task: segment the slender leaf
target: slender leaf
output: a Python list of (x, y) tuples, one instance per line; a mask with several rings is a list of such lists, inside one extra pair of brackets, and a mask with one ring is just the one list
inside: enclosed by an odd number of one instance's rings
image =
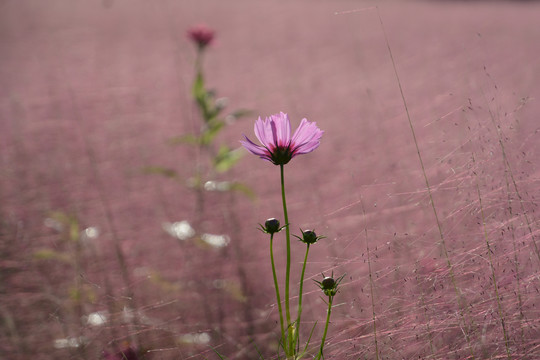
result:
[(178, 179), (178, 176), (176, 171), (172, 169), (163, 167), (155, 166), (148, 166), (142, 169), (145, 174), (155, 174), (164, 176), (168, 178)]
[(219, 133), (221, 129), (225, 126), (225, 122), (220, 120), (214, 120), (208, 123), (208, 127), (206, 128), (201, 136), (201, 144), (206, 146), (210, 144), (213, 140)]
[(228, 146), (222, 145), (219, 150), (218, 153), (214, 159), (214, 167), (216, 171), (221, 173), (225, 172), (229, 170), (240, 160), (244, 153), (239, 151), (239, 149), (235, 149), (231, 150)]
[(225, 360), (227, 359), (223, 357), (216, 349), (211, 346), (210, 347), (217, 355), (220, 359)]
[(238, 182), (233, 182), (231, 185), (231, 190), (238, 191), (243, 194), (247, 196), (252, 201), (256, 199), (255, 191), (248, 186), (242, 183)]
[(194, 135), (190, 134), (187, 134), (178, 136), (171, 138), (166, 142), (170, 145), (179, 145), (183, 144), (196, 145), (200, 144), (201, 140), (200, 138)]
[(50, 249), (41, 249), (43, 250), (38, 250), (33, 253), (33, 255), (34, 259), (39, 260), (53, 260), (69, 264), (73, 264), (73, 258), (68, 254), (60, 252)]
[(252, 114), (252, 111), (247, 109), (238, 109), (227, 116), (233, 117), (235, 119), (239, 119), (241, 118)]

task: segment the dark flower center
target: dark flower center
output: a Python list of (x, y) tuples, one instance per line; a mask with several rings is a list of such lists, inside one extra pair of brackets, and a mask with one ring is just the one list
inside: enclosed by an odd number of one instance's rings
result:
[(282, 165), (286, 164), (291, 160), (293, 155), (289, 145), (286, 147), (277, 147), (271, 151), (270, 150), (271, 156), (271, 161), (276, 165)]

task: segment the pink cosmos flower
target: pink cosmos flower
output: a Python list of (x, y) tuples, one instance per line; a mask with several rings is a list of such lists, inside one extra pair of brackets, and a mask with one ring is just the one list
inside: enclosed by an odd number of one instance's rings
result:
[(204, 48), (211, 43), (214, 37), (214, 31), (205, 25), (201, 24), (193, 27), (188, 30), (187, 34), (189, 38), (197, 44), (200, 49)]
[(291, 159), (297, 155), (309, 153), (316, 149), (319, 145), (323, 131), (317, 127), (315, 122), (310, 122), (304, 118), (301, 122), (299, 126), (291, 137), (291, 127), (288, 115), (282, 112), (271, 116), (263, 120), (259, 117), (255, 123), (254, 130), (256, 136), (262, 145), (257, 145), (244, 135), (246, 141), (240, 141), (245, 148), (251, 153), (271, 162), (276, 165), (283, 165), (288, 163)]

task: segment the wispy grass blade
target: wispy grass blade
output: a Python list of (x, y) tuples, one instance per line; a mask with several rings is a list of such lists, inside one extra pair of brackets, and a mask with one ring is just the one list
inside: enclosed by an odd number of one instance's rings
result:
[[(417, 138), (415, 130), (409, 111), (407, 103), (401, 83), (394, 58), (378, 6), (376, 8), (378, 17), (380, 22), (385, 41), (396, 79), (408, 121), (409, 126), (413, 139), (420, 164), (430, 202), (437, 226), (440, 238), (439, 243), (446, 261), (452, 285), (456, 294), (458, 301), (458, 305), (460, 309), (460, 316), (463, 320), (465, 311), (468, 307), (462, 293), (458, 287), (455, 278), (454, 269), (447, 248), (441, 221), (440, 221), (433, 197), (431, 186), (428, 179)], [(471, 343), (468, 325), (463, 327), (465, 337), (470, 351), (471, 357), (475, 359), (474, 351)]]
[(364, 206), (363, 199), (360, 199), (364, 220), (364, 227), (366, 243), (366, 248), (368, 264), (368, 268), (370, 289), (370, 293), (372, 310), (373, 332), (374, 336), (375, 352), (375, 359), (378, 360), (379, 358), (379, 353), (377, 336), (376, 317), (373, 280), (372, 271), (370, 252), (368, 236), (366, 215)]
[[(478, 177), (477, 172), (473, 170), (474, 175), (476, 179), (476, 186), (480, 210), (483, 230), (484, 239), (486, 244), (489, 266), (490, 266), (491, 274), (497, 306), (499, 316), (501, 323), (504, 338), (506, 354), (508, 359), (511, 359), (508, 336), (505, 323), (505, 319), (502, 307), (501, 298), (499, 294), (498, 286), (496, 278), (495, 269), (493, 264), (492, 253), (492, 249), (489, 241), (484, 210)], [(476, 163), (474, 152), (472, 155), (473, 165), (477, 164)]]

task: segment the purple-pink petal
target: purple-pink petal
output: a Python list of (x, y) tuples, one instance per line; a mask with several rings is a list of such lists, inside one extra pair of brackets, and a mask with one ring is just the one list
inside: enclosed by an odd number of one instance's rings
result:
[(314, 138), (318, 136), (319, 140), (322, 135), (322, 131), (316, 127), (316, 123), (310, 123), (304, 118), (301, 122), (298, 128), (295, 132), (292, 138), (291, 142), (296, 145), (300, 145), (306, 143), (310, 141)]
[(269, 145), (269, 141), (267, 141), (266, 123), (259, 117), (254, 126), (254, 132), (257, 138), (260, 142), (262, 144), (266, 147), (270, 146)]
[(280, 112), (282, 113), (271, 116), (270, 120), (273, 125), (272, 129), (274, 140), (274, 145), (278, 146), (283, 147), (288, 145), (290, 140), (290, 134), (291, 128), (289, 119), (287, 114)]
[(264, 121), (259, 117), (255, 124), (254, 129), (255, 134), (260, 142), (269, 149), (273, 149), (277, 147), (282, 147), (287, 146), (290, 140), (290, 122), (287, 115), (282, 113), (266, 117)]
[(323, 132), (317, 127), (315, 122), (311, 123), (304, 118), (292, 137), (291, 144), (294, 154), (303, 154), (308, 153), (314, 150), (319, 146), (320, 142)]
[(265, 156), (269, 154), (268, 150), (264, 147), (261, 146), (254, 143), (248, 138), (244, 135), (246, 141), (240, 141), (243, 146), (250, 152), (255, 155), (260, 156)]
[(288, 163), (294, 156), (308, 153), (314, 150), (319, 146), (321, 137), (323, 132), (313, 123), (304, 118), (301, 122), (291, 138), (291, 125), (287, 114), (280, 112), (279, 114), (275, 114), (262, 120), (259, 116), (254, 125), (254, 133), (262, 145), (256, 144), (244, 135), (246, 141), (241, 141), (242, 145), (251, 153), (271, 162), (282, 165)]

